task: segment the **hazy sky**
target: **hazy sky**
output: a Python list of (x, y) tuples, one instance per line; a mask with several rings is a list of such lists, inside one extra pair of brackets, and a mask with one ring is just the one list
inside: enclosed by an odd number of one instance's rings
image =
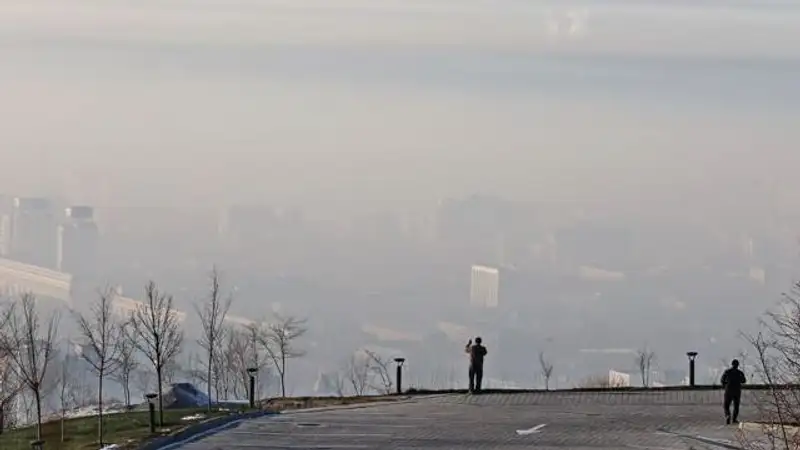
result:
[(61, 189), (78, 202), (153, 204), (252, 201), (407, 203), (481, 191), (532, 199), (617, 198), (656, 198), (684, 193), (711, 200), (732, 189), (738, 195), (797, 192), (796, 167), (800, 160), (800, 2), (668, 1), (358, 0), (116, 0), (3, 0), (0, 4), (0, 135), (2, 139), (0, 193), (50, 193)]

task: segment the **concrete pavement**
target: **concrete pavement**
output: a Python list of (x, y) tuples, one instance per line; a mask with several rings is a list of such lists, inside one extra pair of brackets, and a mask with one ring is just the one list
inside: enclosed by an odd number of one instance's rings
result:
[[(535, 447), (539, 449), (639, 449), (670, 450), (739, 448), (736, 438), (737, 427), (723, 425), (720, 391), (672, 391), (668, 392), (608, 393), (575, 393), (569, 392), (465, 395), (459, 394), (414, 398), (406, 402), (365, 406), (357, 408), (299, 411), (245, 421), (234, 427), (181, 447), (187, 450), (270, 449), (453, 449), (519, 449)], [(753, 416), (744, 398), (742, 420)]]

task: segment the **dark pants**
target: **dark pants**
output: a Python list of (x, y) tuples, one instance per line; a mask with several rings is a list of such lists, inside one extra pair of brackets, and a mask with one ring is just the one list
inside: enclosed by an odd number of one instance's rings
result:
[(469, 392), (481, 392), (481, 387), (483, 375), (483, 369), (482, 365), (470, 365), (469, 372)]
[[(724, 396), (724, 410), (726, 418), (730, 418), (734, 421), (738, 420), (740, 406), (741, 392), (726, 392)], [(732, 402), (733, 406), (733, 414), (731, 415), (730, 407)]]

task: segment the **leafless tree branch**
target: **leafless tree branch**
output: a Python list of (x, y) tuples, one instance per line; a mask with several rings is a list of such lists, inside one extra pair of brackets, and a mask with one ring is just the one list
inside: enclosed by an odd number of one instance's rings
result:
[(177, 312), (173, 305), (173, 297), (159, 291), (155, 283), (151, 281), (145, 286), (145, 303), (137, 307), (130, 317), (132, 340), (134, 345), (152, 365), (156, 373), (159, 409), (159, 424), (163, 426), (163, 383), (166, 371), (175, 360), (181, 349), (184, 335), (180, 328)]
[(73, 359), (70, 355), (66, 355), (62, 360), (59, 370), (58, 377), (59, 400), (61, 435), (61, 442), (65, 442), (65, 429), (66, 415), (67, 411), (76, 406), (77, 401), (75, 393), (75, 381), (72, 373), (74, 368), (72, 363)]
[(119, 325), (120, 329), (116, 362), (117, 370), (112, 373), (111, 377), (122, 387), (126, 409), (131, 410), (131, 385), (132, 377), (135, 371), (139, 366), (139, 362), (136, 356), (136, 348), (132, 340), (131, 326), (130, 322), (124, 322)]
[(546, 358), (544, 351), (540, 352), (538, 357), (540, 365), (541, 374), (545, 382), (545, 389), (549, 390), (550, 385), (550, 381), (554, 368), (553, 364), (550, 360)]
[[(203, 332), (198, 344), (206, 351), (206, 376), (208, 403), (209, 412), (212, 406), (212, 387), (219, 378), (219, 368), (215, 366), (218, 361), (216, 354), (217, 347), (224, 338), (225, 331), (224, 322), (233, 299), (229, 294), (223, 298), (220, 285), (220, 275), (215, 266), (210, 276), (209, 296), (202, 307), (195, 307), (201, 321)], [(219, 398), (219, 391), (215, 393)]]
[(651, 368), (656, 356), (654, 352), (645, 345), (641, 349), (637, 350), (636, 358), (636, 362), (639, 369), (643, 388), (644, 387), (649, 387), (650, 385)]
[(275, 320), (271, 323), (261, 327), (258, 336), (259, 342), (272, 361), (279, 377), (282, 397), (286, 397), (286, 374), (288, 362), (291, 359), (298, 358), (304, 356), (305, 352), (297, 347), (296, 341), (307, 332), (306, 324), (306, 320), (290, 316), (284, 317), (276, 314)]
[(760, 448), (795, 450), (800, 448), (800, 434), (795, 431), (800, 422), (800, 389), (796, 386), (800, 378), (800, 283), (796, 283), (789, 293), (784, 294), (778, 307), (768, 312), (761, 322), (761, 330), (753, 335), (744, 335), (745, 340), (755, 349), (754, 361), (751, 365), (750, 379), (759, 378), (768, 385), (768, 390), (752, 396), (759, 414), (762, 425), (760, 432), (757, 436), (743, 432), (739, 436), (744, 447), (749, 449)]
[(374, 352), (367, 350), (363, 350), (367, 357), (370, 371), (373, 376), (371, 380), (370, 387), (381, 394), (387, 395), (391, 394), (393, 385), (391, 374), (391, 360), (382, 358), (381, 356)]
[(43, 324), (36, 308), (36, 297), (29, 293), (25, 293), (18, 302), (13, 303), (7, 311), (4, 320), (6, 322), (1, 336), (2, 342), (1, 347), (7, 349), (8, 358), (13, 362), (17, 376), (34, 397), (37, 417), (37, 440), (41, 440), (42, 418), (42, 389), (48, 369), (53, 357), (53, 345), (57, 334), (59, 318), (58, 314), (54, 314)]
[(90, 315), (85, 315), (74, 312), (75, 317), (82, 339), (81, 357), (97, 376), (98, 388), (98, 440), (100, 447), (104, 447), (104, 428), (103, 405), (104, 381), (106, 376), (115, 372), (119, 365), (119, 355), (121, 336), (121, 330), (119, 322), (113, 317), (112, 306), (115, 293), (110, 287), (100, 292), (96, 302), (91, 307)]
[(370, 372), (370, 361), (366, 356), (353, 353), (345, 366), (345, 369), (347, 380), (352, 388), (355, 396), (363, 396), (366, 390), (369, 386)]

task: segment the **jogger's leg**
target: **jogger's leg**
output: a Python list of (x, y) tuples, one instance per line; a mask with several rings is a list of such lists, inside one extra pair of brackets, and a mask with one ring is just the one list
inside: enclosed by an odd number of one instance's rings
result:
[(469, 392), (474, 392), (475, 386), (475, 370), (470, 365), (469, 372)]
[(729, 393), (725, 393), (724, 398), (724, 412), (727, 424), (728, 422), (729, 424), (731, 418), (730, 407), (732, 401), (732, 397)]

